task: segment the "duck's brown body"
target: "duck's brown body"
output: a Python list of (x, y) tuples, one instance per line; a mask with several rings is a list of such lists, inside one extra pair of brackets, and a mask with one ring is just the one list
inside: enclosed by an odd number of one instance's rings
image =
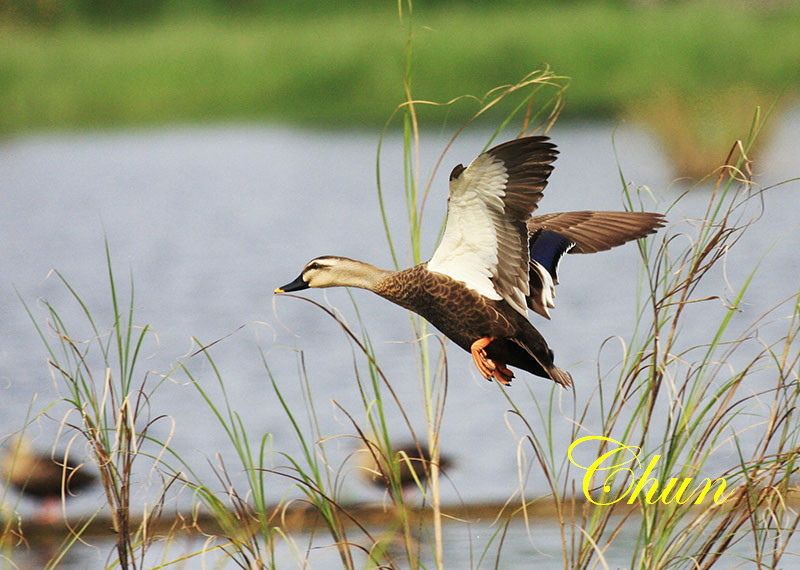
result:
[(543, 337), (526, 318), (502, 300), (491, 300), (466, 287), (448, 276), (429, 271), (426, 262), (408, 269), (392, 273), (374, 285), (371, 289), (381, 296), (423, 317), (445, 335), (469, 353), (473, 344), (481, 338), (495, 338), (486, 348), (486, 357), (546, 378), (552, 378), (555, 371), (552, 352)]

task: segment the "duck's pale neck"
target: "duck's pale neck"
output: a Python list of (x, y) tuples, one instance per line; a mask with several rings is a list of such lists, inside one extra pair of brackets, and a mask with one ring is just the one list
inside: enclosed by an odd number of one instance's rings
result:
[(355, 287), (375, 291), (377, 284), (395, 273), (393, 271), (382, 269), (367, 263), (355, 260), (347, 260), (329, 271), (329, 278), (326, 283), (318, 285), (324, 287), (340, 286)]

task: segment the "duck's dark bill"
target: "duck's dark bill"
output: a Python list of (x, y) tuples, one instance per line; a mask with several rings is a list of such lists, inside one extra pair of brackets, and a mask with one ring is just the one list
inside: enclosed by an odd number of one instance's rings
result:
[(295, 280), (288, 284), (278, 288), (273, 292), (277, 293), (281, 293), (297, 291), (302, 290), (309, 288), (309, 285), (303, 280), (302, 275), (296, 278)]

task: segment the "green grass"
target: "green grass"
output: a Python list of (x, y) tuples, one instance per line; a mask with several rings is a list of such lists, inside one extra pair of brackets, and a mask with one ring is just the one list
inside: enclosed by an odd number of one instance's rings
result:
[[(739, 283), (732, 283), (724, 295), (728, 302), (702, 321), (708, 342), (687, 346), (681, 335), (690, 322), (698, 322), (700, 305), (718, 302), (718, 296), (699, 296), (698, 291), (762, 215), (762, 191), (749, 185), (750, 165), (747, 154), (760, 128), (758, 114), (750, 137), (742, 141), (741, 150), (720, 173), (703, 217), (684, 232), (664, 235), (659, 244), (640, 245), (644, 278), (637, 333), (624, 342), (617, 385), (611, 390), (604, 389), (602, 380), (597, 389), (603, 426), (601, 434), (640, 448), (642, 465), (659, 455), (661, 463), (654, 474), (660, 489), (672, 478), (697, 480), (724, 477), (728, 499), (719, 505), (707, 499), (699, 511), (693, 504), (696, 494), (684, 505), (671, 500), (665, 504), (638, 498), (641, 520), (638, 541), (632, 549), (630, 568), (707, 568), (730, 563), (723, 555), (733, 544), (753, 543), (756, 562), (774, 566), (784, 556), (798, 518), (794, 512), (780, 508), (769, 515), (775, 503), (784, 503), (794, 487), (790, 476), (796, 463), (800, 432), (791, 418), (796, 415), (798, 401), (797, 376), (800, 354), (792, 348), (799, 336), (800, 296), (786, 299), (765, 315), (759, 315), (742, 333), (729, 331), (732, 317), (738, 313), (761, 262), (754, 259), (750, 273)], [(595, 510), (584, 528), (593, 539), (571, 553), (574, 566), (583, 567), (602, 554), (602, 547), (625, 520), (625, 504)], [(603, 491), (602, 484), (612, 481), (611, 473), (603, 473), (593, 482), (599, 503), (615, 498), (634, 480), (624, 469), (611, 484), (611, 492)], [(759, 323), (772, 319), (785, 321), (785, 336), (768, 340), (759, 336)], [(711, 455), (732, 445), (740, 460), (723, 473)], [(744, 446), (739, 439), (749, 429), (759, 434), (757, 446)], [(664, 432), (648, 429), (658, 419), (666, 419)], [(611, 522), (614, 515), (622, 515), (622, 523)], [(765, 383), (753, 386), (755, 374)], [(640, 476), (644, 465), (634, 467)], [(601, 444), (598, 454), (609, 450)], [(592, 413), (588, 403), (583, 414)]]
[[(635, 331), (622, 342), (603, 343), (596, 379), (583, 378), (580, 394), (569, 395), (553, 384), (549, 399), (523, 383), (510, 389), (497, 386), (497, 397), (507, 397), (509, 411), (502, 416), (478, 418), (490, 429), (509, 429), (517, 439), (520, 485), (484, 536), (469, 538), (473, 568), (518, 561), (520, 545), (505, 543), (505, 534), (514, 516), (529, 516), (544, 499), (553, 502), (556, 515), (546, 523), (525, 518), (531, 536), (539, 524), (560, 525), (564, 568), (598, 568), (609, 551), (630, 552), (629, 568), (727, 568), (742, 559), (728, 552), (733, 546), (751, 551), (749, 562), (779, 568), (792, 559), (791, 543), (800, 522), (792, 497), (800, 440), (798, 374), (800, 367), (800, 291), (738, 332), (730, 332), (731, 319), (747, 298), (752, 277), (759, 271), (759, 259), (753, 260), (751, 272), (727, 291), (718, 291), (728, 302), (697, 293), (746, 237), (749, 226), (757, 222), (764, 192), (753, 189), (744, 177), (750, 169), (745, 156), (737, 156), (721, 173), (704, 215), (663, 230), (640, 244), (642, 278)], [(145, 463), (162, 475), (161, 497), (148, 511), (155, 519), (182, 485), (193, 491), (194, 516), (203, 509), (217, 524), (203, 529), (206, 540), (194, 553), (180, 547), (181, 523), (157, 536), (166, 546), (162, 567), (179, 567), (189, 560), (226, 556), (239, 568), (277, 567), (276, 545), (286, 543), (298, 568), (313, 561), (315, 551), (336, 548), (343, 568), (382, 567), (449, 567), (439, 524), (469, 525), (447, 517), (450, 507), (438, 505), (438, 471), (431, 466), (432, 485), (421, 489), (426, 503), (434, 507), (432, 523), (419, 519), (406, 504), (395, 468), (381, 467), (394, 519), (381, 528), (362, 520), (346, 500), (345, 481), (356, 474), (351, 457), (335, 465), (326, 450), (341, 439), (366, 442), (375, 456), (392, 457), (391, 442), (410, 436), (436, 448), (446, 406), (448, 366), (419, 318), (412, 318), (412, 337), (419, 337), (419, 399), (398, 399), (392, 384), (399, 380), (384, 373), (364, 321), (350, 327), (333, 309), (301, 296), (284, 302), (306, 302), (337, 323), (353, 346), (353, 376), (348, 388), (361, 394), (360, 405), (334, 411), (350, 423), (329, 433), (320, 427), (331, 393), (307, 375), (302, 354), (298, 354), (297, 376), (274, 377), (269, 360), (282, 354), (263, 349), (265, 398), (278, 401), (302, 451), (291, 455), (276, 445), (269, 433), (247, 431), (248, 422), (226, 397), (225, 371), (215, 365), (212, 346), (203, 346), (163, 376), (146, 371), (139, 361), (140, 347), (152, 345), (154, 333), (136, 323), (132, 283), (126, 299), (108, 254), (109, 307), (89, 307), (62, 277), (86, 322), (66, 323), (59, 309), (45, 302), (42, 310), (50, 328), (38, 326), (52, 367), (69, 390), (67, 430), (73, 426), (94, 452), (93, 462), (101, 473), (117, 535), (116, 556), (110, 556), (111, 567), (141, 568), (155, 537), (129, 500), (137, 481), (129, 479), (133, 463)], [(574, 441), (587, 435), (607, 437), (639, 447), (642, 464), (659, 454), (662, 459), (653, 476), (661, 487), (671, 478), (724, 477), (730, 496), (721, 506), (707, 500), (700, 510), (688, 504), (635, 501), (635, 517), (624, 502), (613, 502), (643, 468), (601, 474), (589, 482), (597, 507), (580, 501), (583, 491), (572, 482), (583, 474), (553, 442), (566, 430)], [(209, 415), (225, 430), (236, 459), (225, 465), (207, 449), (215, 480), (199, 479), (193, 460), (146, 433), (170, 406), (158, 389), (168, 377), (195, 388), (204, 401)], [(283, 517), (297, 498), (269, 504), (267, 491), (297, 496), (323, 523), (304, 536), (289, 531)], [(410, 422), (387, 423), (388, 408), (425, 407), (426, 432), (415, 434)], [(401, 116), (408, 133), (405, 157), (411, 180), (416, 179), (414, 108)], [(697, 325), (697, 309), (710, 302), (718, 310), (703, 314), (704, 343), (686, 346), (682, 332)], [(531, 471), (542, 472), (551, 490), (547, 497), (528, 497), (524, 485)], [(79, 525), (52, 555), (47, 567), (57, 567), (85, 529)], [(739, 460), (721, 467), (712, 456), (720, 447), (733, 445)], [(0, 532), (0, 543), (26, 531), (25, 526), (7, 520)], [(766, 322), (782, 323), (782, 332), (766, 340), (758, 332)], [(282, 387), (300, 382), (303, 397), (289, 402)], [(412, 184), (408, 189), (410, 211), (421, 208)], [(744, 428), (755, 441), (763, 442), (746, 448), (739, 440)], [(640, 195), (626, 194), (630, 207), (639, 207)], [(747, 355), (738, 369), (728, 365), (739, 354)], [(636, 528), (635, 544), (618, 542)], [(112, 315), (102, 324), (94, 313)], [(769, 381), (753, 385), (754, 374)], [(680, 208), (681, 197), (666, 212)], [(177, 432), (196, 427), (174, 425)], [(597, 457), (609, 449), (600, 444)]]
[[(399, 78), (405, 67), (406, 26), (398, 20), (395, 2), (386, 2), (377, 7), (344, 6), (340, 10), (250, 13), (240, 16), (202, 10), (108, 26), (71, 22), (49, 27), (10, 26), (3, 29), (0, 56), (0, 133), (10, 134), (40, 130), (119, 127), (217, 121), (268, 121), (320, 127), (378, 127), (405, 97)], [(416, 8), (413, 17), (414, 94), (421, 99), (444, 102), (467, 93), (479, 97), (494, 87), (518, 81), (532, 69), (547, 65), (557, 73), (572, 78), (565, 109), (566, 118), (630, 117), (655, 129), (672, 149), (692, 145), (694, 154), (711, 153), (714, 165), (723, 159), (734, 133), (742, 132), (755, 105), (769, 106), (785, 91), (791, 99), (800, 84), (800, 6), (794, 3), (768, 8), (727, 7), (712, 2), (660, 3), (647, 7), (621, 3), (531, 3), (492, 6), (451, 3)], [(452, 106), (445, 120), (458, 126), (480, 107), (479, 101)], [(687, 165), (690, 174), (707, 173)], [(497, 120), (503, 113), (486, 117)]]
[[(134, 287), (131, 279), (128, 299), (122, 294), (123, 288), (115, 279), (110, 252), (106, 243), (106, 257), (108, 272), (109, 303), (102, 312), (113, 316), (110, 324), (99, 322), (96, 316), (100, 309), (88, 306), (63, 275), (56, 273), (84, 319), (67, 322), (61, 317), (63, 311), (45, 302), (47, 326), (41, 326), (29, 307), (25, 306), (47, 350), (47, 363), (68, 391), (64, 401), (71, 407), (61, 421), (73, 438), (77, 433), (89, 449), (103, 489), (116, 544), (117, 560), (121, 568), (137, 568), (152, 540), (147, 534), (147, 524), (132, 525), (133, 510), (141, 510), (144, 518), (155, 522), (160, 518), (164, 495), (153, 505), (144, 505), (140, 508), (131, 501), (134, 464), (161, 465), (159, 457), (167, 447), (165, 443), (152, 439), (147, 432), (165, 416), (152, 417), (149, 402), (165, 380), (152, 378), (142, 367), (140, 353), (154, 339), (148, 327), (136, 325), (134, 315)], [(61, 559), (100, 511), (80, 523), (48, 562), (47, 567), (57, 567)], [(171, 476), (163, 480), (162, 493), (166, 493), (176, 478)], [(90, 340), (77, 340), (86, 333)]]

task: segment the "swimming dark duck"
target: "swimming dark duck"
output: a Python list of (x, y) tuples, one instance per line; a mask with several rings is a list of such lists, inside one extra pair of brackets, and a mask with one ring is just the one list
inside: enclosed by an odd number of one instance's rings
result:
[(295, 280), (274, 291), (280, 293), (297, 291), (312, 287), (350, 286), (367, 289), (423, 317), (472, 356), (476, 366), (484, 378), (508, 385), (514, 376), (509, 365), (555, 381), (565, 388), (572, 384), (571, 375), (554, 365), (553, 351), (527, 317), (528, 307), (548, 319), (554, 300), (558, 264), (564, 253), (594, 253), (652, 234), (666, 222), (658, 213), (581, 211), (531, 216), (542, 196), (558, 152), (546, 136), (532, 136), (505, 142), (481, 154), (466, 168), (459, 164), (451, 171), (447, 218), (444, 234), (430, 261), (401, 271), (389, 271), (345, 257), (323, 256), (309, 261)]
[(96, 483), (97, 477), (84, 465), (77, 462), (72, 458), (60, 453), (46, 453), (35, 450), (26, 438), (13, 438), (6, 443), (6, 448), (0, 456), (0, 481), (14, 488), (22, 495), (41, 502), (44, 506), (39, 522), (55, 522), (54, 506), (61, 500), (73, 496), (81, 490)]
[[(390, 471), (396, 471), (399, 485), (403, 490), (412, 488), (419, 484), (425, 484), (428, 480), (430, 472), (431, 456), (428, 446), (423, 443), (407, 442), (392, 447), (392, 455), (390, 459), (373, 443), (358, 450), (360, 470), (367, 481), (378, 487), (386, 488), (388, 484)], [(438, 462), (439, 470), (446, 471), (452, 464), (452, 460), (445, 455), (441, 455)]]

